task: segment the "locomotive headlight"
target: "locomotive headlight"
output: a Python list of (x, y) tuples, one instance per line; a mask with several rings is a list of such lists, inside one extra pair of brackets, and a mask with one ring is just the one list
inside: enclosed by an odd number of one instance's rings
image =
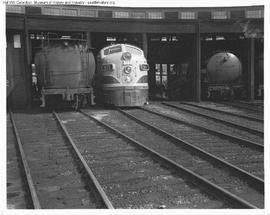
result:
[(141, 64), (140, 66), (140, 70), (143, 71), (148, 71), (149, 69), (149, 65), (147, 64)]
[(128, 61), (132, 60), (131, 59), (131, 53), (127, 52), (124, 52), (122, 55), (123, 60)]
[(130, 66), (128, 66), (124, 68), (124, 73), (129, 74), (131, 73), (132, 69)]

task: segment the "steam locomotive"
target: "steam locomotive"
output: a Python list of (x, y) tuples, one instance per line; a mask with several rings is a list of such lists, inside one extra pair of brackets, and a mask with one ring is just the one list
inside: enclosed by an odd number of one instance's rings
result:
[(35, 56), (35, 67), (38, 85), (40, 86), (42, 106), (43, 107), (56, 104), (51, 104), (56, 97), (61, 97), (61, 101), (66, 101), (71, 104), (76, 109), (84, 102), (91, 102), (93, 93), (92, 82), (95, 71), (95, 61), (93, 53), (87, 46), (82, 43), (78, 43), (78, 41), (55, 39), (57, 40), (52, 40), (39, 51)]
[(218, 52), (212, 56), (209, 60), (207, 64), (206, 71), (206, 76), (205, 80), (202, 84), (204, 93), (208, 99), (232, 99), (236, 97), (240, 97), (243, 93), (242, 72), (242, 65), (239, 59), (233, 54), (229, 52)]
[(95, 94), (97, 102), (117, 106), (141, 106), (148, 102), (148, 79), (147, 72), (149, 68), (143, 52), (141, 49), (135, 46), (126, 44), (113, 44), (115, 45), (108, 46), (101, 49), (97, 58), (97, 72), (95, 82)]

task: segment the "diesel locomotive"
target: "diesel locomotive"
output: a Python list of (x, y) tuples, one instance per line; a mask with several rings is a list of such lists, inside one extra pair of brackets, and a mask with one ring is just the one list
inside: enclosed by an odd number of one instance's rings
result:
[(236, 97), (240, 97), (243, 92), (242, 73), (242, 65), (239, 59), (233, 54), (229, 52), (219, 52), (211, 56), (207, 64), (206, 71), (207, 78), (204, 80), (208, 80), (203, 83), (204, 88), (204, 92), (208, 99), (232, 99)]
[(141, 49), (135, 46), (127, 44), (114, 44), (101, 49), (97, 58), (97, 72), (95, 80), (95, 91), (96, 101), (100, 103), (112, 105), (117, 106), (141, 106), (148, 102), (148, 78), (147, 73), (149, 69), (149, 65), (148, 65), (143, 52)]
[(59, 99), (73, 105), (75, 109), (79, 108), (80, 104), (88, 102), (91, 102), (93, 93), (92, 82), (95, 71), (95, 60), (92, 51), (87, 46), (82, 43), (78, 43), (78, 41), (64, 40), (58, 39), (60, 40), (52, 40), (39, 51), (35, 56), (35, 68), (37, 76), (38, 85), (40, 86), (41, 100), (42, 102), (41, 107), (49, 106), (52, 101), (56, 101), (52, 98), (61, 98)]

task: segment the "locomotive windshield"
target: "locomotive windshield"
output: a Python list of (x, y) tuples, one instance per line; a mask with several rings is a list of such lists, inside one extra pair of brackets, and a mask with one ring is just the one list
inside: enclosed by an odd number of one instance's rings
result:
[(138, 55), (142, 55), (142, 51), (140, 49), (130, 46), (126, 46), (126, 51), (131, 53), (132, 54)]
[(105, 49), (104, 51), (104, 55), (107, 55), (119, 52), (123, 51), (122, 50), (121, 45), (117, 45), (119, 46), (115, 46)]

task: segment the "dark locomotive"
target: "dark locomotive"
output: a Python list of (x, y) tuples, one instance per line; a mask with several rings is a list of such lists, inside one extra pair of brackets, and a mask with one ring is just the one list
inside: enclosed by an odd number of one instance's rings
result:
[(35, 55), (35, 69), (37, 76), (37, 83), (41, 95), (42, 107), (53, 105), (54, 102), (59, 100), (68, 102), (76, 109), (84, 103), (90, 103), (93, 98), (93, 93), (92, 82), (95, 70), (95, 60), (92, 51), (84, 44), (69, 38), (61, 38), (59, 39), (55, 39), (48, 41), (46, 45)]
[(224, 51), (226, 52), (219, 52), (215, 54), (209, 59), (205, 70), (202, 71), (202, 85), (204, 96), (204, 98), (209, 99), (215, 100), (224, 99), (229, 99), (240, 98), (243, 94), (242, 69), (242, 65), (239, 59), (232, 53)]

